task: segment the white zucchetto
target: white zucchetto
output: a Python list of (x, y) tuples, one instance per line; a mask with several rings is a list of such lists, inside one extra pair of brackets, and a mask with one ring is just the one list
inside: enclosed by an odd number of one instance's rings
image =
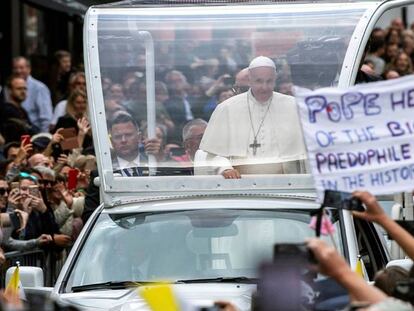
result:
[(270, 58), (263, 56), (258, 56), (251, 61), (248, 68), (251, 69), (259, 67), (270, 67), (276, 69), (275, 63)]

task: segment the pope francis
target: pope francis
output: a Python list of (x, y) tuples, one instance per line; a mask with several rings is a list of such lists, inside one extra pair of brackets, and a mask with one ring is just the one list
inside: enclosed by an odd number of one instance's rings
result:
[(200, 145), (200, 154), (204, 155), (202, 161), (197, 161), (197, 154), (195, 160), (195, 172), (200, 171), (197, 167), (208, 165), (215, 174), (220, 174), (227, 178), (240, 178), (242, 174), (277, 174), (300, 173), (305, 170), (303, 161), (306, 157), (306, 150), (304, 145), (302, 133), (294, 97), (278, 93), (273, 91), (276, 80), (276, 67), (273, 61), (268, 57), (260, 56), (252, 60), (248, 68), (250, 90), (230, 98), (217, 106), (210, 119)]

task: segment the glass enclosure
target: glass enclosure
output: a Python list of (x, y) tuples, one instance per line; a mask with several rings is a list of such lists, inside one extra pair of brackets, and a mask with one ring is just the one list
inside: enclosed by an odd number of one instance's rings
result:
[[(278, 243), (301, 243), (307, 237), (315, 236), (314, 230), (309, 227), (311, 217), (310, 210), (301, 210), (297, 209), (282, 210), (208, 209), (210, 210), (193, 210), (169, 212), (131, 213), (116, 214), (106, 213), (101, 214), (93, 230), (90, 234), (71, 272), (66, 289), (71, 292), (71, 287), (113, 281), (171, 281), (223, 277), (242, 277), (255, 278), (257, 266), (265, 260), (271, 260), (273, 255), (273, 244)], [(335, 232), (332, 237), (322, 237), (331, 245), (334, 240), (339, 252), (344, 252), (338, 210), (333, 210), (330, 216), (335, 228)]]
[[(293, 105), (292, 85), (314, 89), (337, 84), (347, 48), (355, 28), (367, 6), (351, 3), (338, 6), (319, 3), (316, 5), (249, 5), (190, 7), (117, 8), (101, 9), (97, 15), (97, 40), (101, 86), (99, 91), (104, 101), (107, 125), (99, 124), (107, 130), (109, 139), (103, 139), (110, 145), (112, 166), (117, 176), (219, 174), (229, 168), (237, 168), (241, 174), (282, 174), (306, 172), (306, 155), (296, 108), (285, 108)], [(275, 92), (286, 95), (283, 99), (288, 102), (287, 106), (277, 106), (279, 96), (274, 93), (264, 103), (258, 99), (251, 71), (244, 70), (256, 56), (268, 56), (275, 64), (276, 74), (270, 84)], [(230, 117), (216, 112), (214, 124), (211, 119), (213, 112), (233, 98), (244, 109), (229, 112)], [(218, 148), (206, 149), (204, 144), (206, 127), (215, 127), (208, 139)], [(161, 147), (153, 146), (148, 138), (157, 137)], [(257, 88), (264, 87), (260, 79), (256, 82)], [(153, 171), (147, 167), (156, 167)]]

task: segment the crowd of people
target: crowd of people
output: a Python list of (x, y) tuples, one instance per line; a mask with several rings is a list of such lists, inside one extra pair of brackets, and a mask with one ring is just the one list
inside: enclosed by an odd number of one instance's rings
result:
[[(55, 54), (55, 67), (47, 84), (33, 78), (29, 59), (21, 56), (13, 58), (12, 71), (2, 91), (0, 102), (0, 212), (1, 240), (0, 263), (5, 261), (4, 251), (21, 251), (42, 248), (57, 260), (64, 257), (65, 251), (71, 247), (91, 212), (99, 203), (98, 191), (92, 180), (97, 174), (91, 128), (88, 119), (88, 103), (85, 74), (72, 66), (70, 53), (58, 50)], [(194, 47), (183, 52), (187, 60), (185, 64), (181, 61), (179, 68), (174, 66), (174, 61), (167, 59), (163, 64), (170, 64), (156, 72), (155, 94), (157, 115), (156, 138), (148, 138), (146, 126), (146, 96), (145, 73), (128, 72), (118, 81), (112, 81), (110, 76), (102, 76), (102, 87), (114, 171), (124, 176), (139, 176), (148, 174), (142, 167), (149, 154), (154, 155), (157, 163), (175, 162), (190, 170), (180, 170), (180, 174), (193, 174), (192, 166), (211, 117), (215, 123), (219, 116), (213, 114), (222, 103), (239, 94), (245, 94), (251, 87), (252, 101), (269, 102), (262, 116), (258, 116), (252, 139), (245, 142), (253, 156), (267, 145), (257, 143), (257, 138), (271, 105), (272, 94), (278, 94), (291, 105), (292, 84), (286, 74), (276, 75), (276, 65), (268, 58), (250, 61), (247, 55), (232, 53), (238, 46), (223, 46), (217, 58), (202, 58)], [(406, 30), (400, 19), (394, 19), (389, 29), (374, 28), (362, 70), (370, 75), (390, 79), (413, 73), (414, 41), (414, 27)], [(356, 279), (344, 260), (332, 249), (319, 240), (309, 240), (308, 247), (314, 252), (322, 272), (336, 279), (357, 299), (373, 304), (387, 301), (386, 293), (392, 296), (393, 290), (386, 289), (382, 292)], [(355, 213), (356, 217), (376, 222), (388, 230), (410, 257), (414, 258), (413, 240), (390, 220), (385, 215), (372, 197), (364, 193), (356, 193), (369, 209), (364, 213)], [(268, 78), (271, 89), (262, 91), (254, 86), (259, 70)], [(223, 176), (227, 178), (240, 178), (240, 173), (231, 167)], [(218, 141), (212, 139), (211, 150)], [(228, 156), (239, 156), (234, 154), (229, 151)], [(202, 146), (208, 149), (206, 140)], [(254, 130), (251, 114), (250, 121)], [(70, 178), (75, 175), (75, 182)], [(304, 150), (301, 145), (297, 149)]]
[[(20, 56), (12, 59), (12, 72), (1, 92), (0, 107), (0, 179), (1, 241), (0, 264), (6, 260), (4, 253), (12, 251), (28, 251), (36, 249), (43, 249), (52, 262), (63, 262), (64, 258), (79, 234), (86, 218), (82, 219), (85, 203), (85, 195), (91, 179), (91, 173), (97, 170), (87, 112), (86, 84), (84, 72), (73, 69), (71, 62), (71, 53), (59, 50), (55, 55), (55, 63), (51, 80), (46, 84), (34, 78), (31, 73), (31, 64), (27, 58)], [(69, 175), (74, 176), (71, 183)], [(95, 201), (94, 208), (99, 203)]]
[(414, 23), (411, 24), (409, 28), (406, 28), (401, 18), (395, 18), (388, 29), (376, 28), (372, 31), (370, 40), (364, 63), (367, 66), (364, 66), (368, 73), (378, 76), (386, 80), (393, 79), (404, 76), (409, 75), (414, 73), (413, 63), (414, 59)]

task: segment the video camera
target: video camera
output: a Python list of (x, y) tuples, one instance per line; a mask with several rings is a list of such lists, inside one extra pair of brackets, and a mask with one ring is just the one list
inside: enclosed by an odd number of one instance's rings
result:
[(339, 209), (343, 209), (357, 211), (363, 211), (365, 210), (361, 201), (357, 198), (353, 197), (351, 193), (339, 191), (331, 190), (325, 190), (323, 205), (321, 206), (327, 207), (331, 207)]
[(281, 260), (279, 259), (286, 260), (301, 261), (299, 262), (306, 265), (309, 264), (316, 264), (317, 262), (315, 257), (312, 251), (308, 249), (305, 243), (279, 243), (274, 245), (273, 257), (275, 262)]

